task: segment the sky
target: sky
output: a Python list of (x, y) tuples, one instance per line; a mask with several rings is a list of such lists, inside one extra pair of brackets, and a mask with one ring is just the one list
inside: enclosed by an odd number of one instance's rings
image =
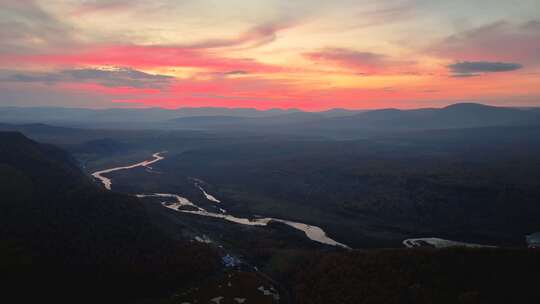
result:
[(457, 102), (476, 102), (505, 106), (540, 106), (540, 0), (453, 0), (211, 0), (0, 0), (0, 106), (54, 106), (100, 108), (121, 107), (208, 107), (295, 108), (311, 111), (339, 108), (357, 109), (438, 107)]

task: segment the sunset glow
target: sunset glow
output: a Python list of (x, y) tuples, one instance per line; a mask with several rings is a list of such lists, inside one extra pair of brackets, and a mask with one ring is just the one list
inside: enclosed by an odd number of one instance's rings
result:
[(540, 1), (526, 0), (516, 2), (492, 0), (464, 1), (384, 0), (380, 1), (260, 0), (197, 1), (89, 0), (48, 1), (30, 0), (0, 0), (0, 105), (26, 106), (111, 107), (162, 107), (169, 108), (211, 106), (215, 107), (296, 108), (313, 111), (334, 108), (406, 108), (440, 106), (461, 101), (470, 101), (509, 106), (540, 106)]

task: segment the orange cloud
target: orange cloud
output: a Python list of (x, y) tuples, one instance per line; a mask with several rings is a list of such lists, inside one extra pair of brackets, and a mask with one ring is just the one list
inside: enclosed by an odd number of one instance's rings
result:
[(371, 52), (364, 52), (341, 48), (325, 48), (320, 50), (302, 54), (307, 58), (316, 62), (320, 62), (327, 65), (332, 65), (345, 68), (360, 74), (383, 74), (396, 73), (397, 69), (412, 65), (414, 63), (394, 60), (385, 55)]

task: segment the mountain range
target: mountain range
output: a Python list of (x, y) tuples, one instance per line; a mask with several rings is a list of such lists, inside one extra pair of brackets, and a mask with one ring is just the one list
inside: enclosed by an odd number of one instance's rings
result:
[(462, 128), (496, 126), (519, 126), (540, 124), (540, 108), (523, 108), (496, 107), (473, 103), (460, 103), (441, 108), (428, 108), (407, 110), (385, 109), (363, 111), (336, 109), (320, 112), (306, 112), (294, 109), (286, 110), (275, 109), (269, 110), (213, 108), (187, 108), (172, 110), (152, 108), (148, 109), (112, 109), (100, 110), (57, 108), (0, 108), (0, 121), (7, 123), (27, 124), (38, 123), (46, 123), (60, 126), (102, 128), (131, 129), (185, 129), (233, 131), (256, 130), (265, 132), (333, 135), (342, 134), (363, 136), (371, 132), (378, 132), (429, 129)]

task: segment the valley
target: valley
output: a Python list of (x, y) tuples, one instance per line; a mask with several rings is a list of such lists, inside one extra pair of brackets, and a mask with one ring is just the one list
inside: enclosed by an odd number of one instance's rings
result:
[[(537, 269), (534, 232), (539, 231), (540, 167), (540, 127), (515, 125), (439, 129), (383, 128), (384, 132), (369, 132), (327, 128), (318, 135), (291, 127), (290, 131), (253, 129), (242, 130), (227, 126), (219, 129), (201, 122), (199, 129), (90, 129), (38, 124), (2, 124), (6, 146), (0, 149), (4, 156), (0, 171), (5, 189), (4, 221), (12, 235), (6, 234), (4, 244), (22, 243), (27, 253), (38, 252), (42, 257), (34, 263), (62, 269), (61, 282), (69, 282), (70, 277), (81, 278), (72, 282), (93, 281), (111, 268), (119, 273), (97, 285), (94, 299), (113, 293), (118, 303), (152, 299), (150, 303), (254, 303), (317, 303), (317, 299), (339, 298), (346, 292), (354, 304), (376, 297), (383, 302), (393, 297), (422, 298), (424, 290), (434, 290), (453, 295), (447, 298), (428, 295), (442, 304), (467, 294), (467, 290), (478, 290), (484, 299), (496, 299), (476, 282), (488, 280), (493, 263), (504, 263), (508, 278)], [(22, 266), (10, 249), (6, 260), (14, 274)], [(420, 278), (448, 278), (452, 283), (438, 284), (430, 279), (421, 282), (420, 291), (411, 287)], [(242, 119), (242, 123), (266, 124), (289, 119), (273, 117), (262, 120)], [(70, 249), (72, 265), (56, 258), (65, 248)], [(466, 267), (474, 280), (462, 280), (458, 270)], [(119, 280), (126, 289), (109, 290), (110, 282)], [(387, 291), (380, 294), (369, 282), (374, 280)], [(133, 286), (147, 286), (132, 293), (125, 292)], [(20, 214), (27, 214), (27, 220), (21, 229)], [(86, 259), (89, 264), (76, 276), (76, 272)], [(80, 285), (72, 293), (79, 293), (86, 289)], [(25, 273), (32, 274), (36, 267), (29, 267)], [(361, 114), (378, 116), (383, 114), (366, 112)], [(185, 271), (195, 271), (197, 275), (185, 275)], [(365, 295), (358, 286), (371, 291)], [(53, 291), (46, 283), (42, 289)], [(523, 287), (528, 281), (518, 280)], [(520, 263), (510, 266), (516, 258)]]

